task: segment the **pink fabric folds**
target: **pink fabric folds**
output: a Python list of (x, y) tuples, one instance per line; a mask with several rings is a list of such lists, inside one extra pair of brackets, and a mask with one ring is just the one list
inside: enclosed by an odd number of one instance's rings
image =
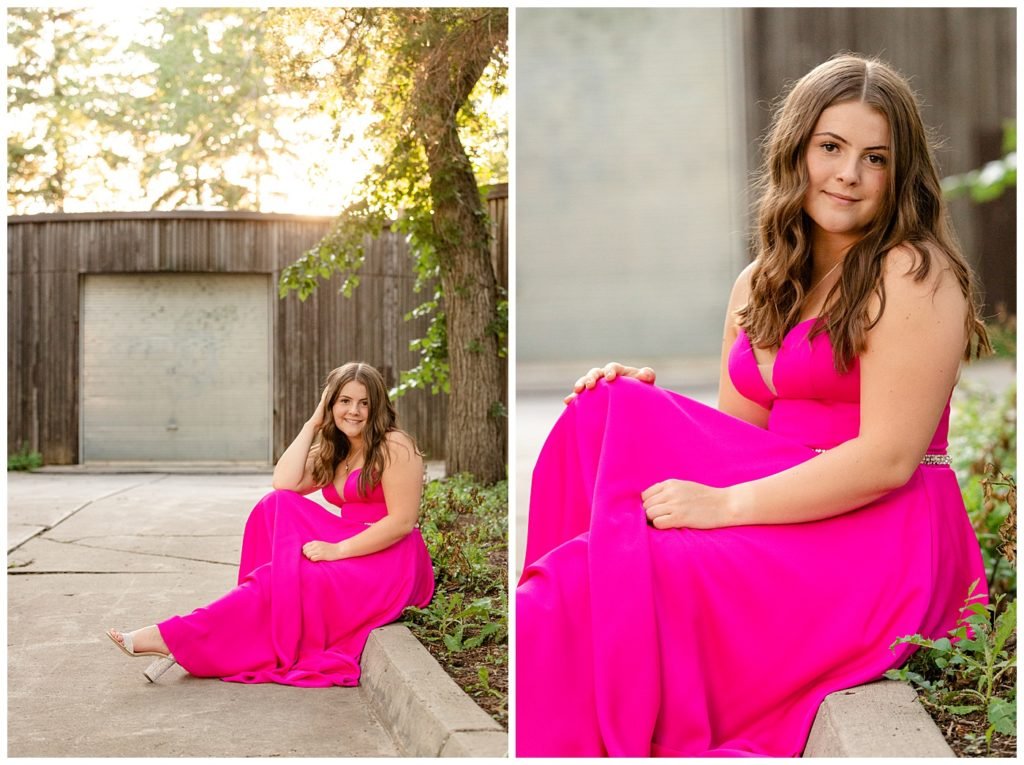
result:
[[(857, 392), (857, 369), (842, 377), (833, 371), (826, 335), (807, 341), (808, 322), (795, 328), (779, 353), (782, 364), (774, 378), (778, 397), (767, 398), (752, 356), (734, 350), (730, 372), (744, 396), (752, 386), (773, 412), (769, 430), (760, 429), (669, 391), (628, 379), (600, 383), (568, 406), (549, 436), (534, 470), (525, 569), (517, 591), (516, 754), (520, 756), (799, 756), (819, 705), (826, 694), (875, 679), (907, 659), (911, 649), (888, 650), (894, 638), (916, 632), (938, 635), (953, 627), (972, 580), (984, 578), (980, 554), (951, 469), (922, 465), (904, 487), (856, 511), (815, 523), (702, 530), (657, 530), (647, 524), (639, 494), (651, 484), (672, 477), (723, 487), (773, 474), (816, 456), (811, 447), (828, 447), (850, 436), (849, 395)], [(833, 411), (827, 433), (818, 418), (801, 428), (801, 419), (824, 410)]]
[(343, 507), (340, 518), (306, 497), (290, 491), (274, 491), (262, 499), (251, 512), (244, 531), (237, 587), (221, 598), (184, 616), (175, 616), (157, 625), (176, 660), (192, 675), (246, 683), (274, 682), (288, 685), (313, 687), (357, 685), (360, 673), (359, 658), (371, 630), (398, 618), (407, 605), (425, 606), (432, 597), (434, 582), (430, 559), (418, 529), (390, 547), (371, 555), (330, 562), (310, 562), (300, 553), (303, 543), (313, 540), (335, 542), (356, 535), (387, 512), (379, 485), (365, 497), (357, 496), (355, 472), (349, 478), (343, 493), (352, 500), (343, 504), (331, 484), (324, 491), (326, 499)]

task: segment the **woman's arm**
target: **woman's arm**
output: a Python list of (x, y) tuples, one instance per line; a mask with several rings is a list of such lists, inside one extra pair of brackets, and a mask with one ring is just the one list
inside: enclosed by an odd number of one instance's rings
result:
[(381, 480), (387, 507), (387, 515), (358, 534), (338, 543), (329, 543), (317, 541), (306, 543), (303, 547), (303, 553), (311, 560), (333, 560), (363, 556), (383, 550), (408, 535), (414, 528), (418, 520), (423, 484), (423, 462), (409, 437), (403, 433), (392, 431), (386, 435), (389, 458)]
[(306, 495), (318, 488), (312, 476), (312, 456), (310, 452), (314, 440), (322, 425), (326, 412), (326, 400), (327, 391), (325, 387), (318, 405), (313, 414), (303, 426), (299, 433), (282, 455), (275, 467), (273, 473), (272, 485), (275, 490), (290, 490)]
[(698, 528), (739, 525), (806, 522), (835, 516), (862, 506), (907, 483), (927, 449), (955, 381), (966, 340), (964, 316), (968, 306), (955, 279), (937, 256), (928, 279), (916, 283), (908, 273), (916, 261), (914, 252), (902, 246), (889, 253), (884, 268), (886, 303), (883, 315), (868, 335), (868, 347), (860, 356), (861, 400), (860, 429), (858, 436), (810, 460), (775, 475), (723, 489), (715, 489), (690, 482), (668, 481), (656, 484), (643, 493), (645, 509), (656, 528), (684, 526)]
[(730, 297), (725, 322), (721, 355), (718, 406), (719, 410), (762, 428), (768, 427), (769, 411), (740, 394), (733, 385), (728, 368), (729, 355), (738, 335), (739, 328), (735, 320), (735, 311), (747, 304), (750, 288), (750, 275), (754, 264), (750, 264), (741, 273), (735, 281)]

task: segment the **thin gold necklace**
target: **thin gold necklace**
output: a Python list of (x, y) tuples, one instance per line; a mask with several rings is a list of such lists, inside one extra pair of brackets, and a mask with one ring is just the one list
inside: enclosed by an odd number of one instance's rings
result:
[(844, 262), (841, 258), (837, 263), (816, 282), (805, 294), (805, 299), (811, 294)]
[(344, 465), (345, 463), (346, 476), (348, 476), (351, 470), (350, 463), (351, 453), (345, 458)]

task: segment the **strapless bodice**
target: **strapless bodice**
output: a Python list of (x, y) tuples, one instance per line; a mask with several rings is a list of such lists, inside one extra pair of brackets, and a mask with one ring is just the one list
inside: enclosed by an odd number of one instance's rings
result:
[[(855, 358), (848, 371), (842, 374), (835, 371), (831, 344), (826, 331), (811, 339), (809, 335), (816, 319), (811, 318), (794, 326), (785, 336), (777, 354), (770, 378), (775, 389), (774, 394), (766, 383), (758, 364), (748, 337), (742, 327), (730, 352), (728, 364), (729, 377), (740, 394), (770, 411), (768, 429), (814, 448), (828, 449), (857, 436), (859, 431), (860, 395), (859, 360)], [(948, 401), (927, 452), (945, 454), (948, 438), (949, 405)]]

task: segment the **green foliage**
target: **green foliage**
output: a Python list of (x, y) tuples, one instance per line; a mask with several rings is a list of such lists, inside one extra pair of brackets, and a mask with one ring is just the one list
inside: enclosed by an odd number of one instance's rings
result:
[(998, 358), (1016, 359), (1016, 318), (1005, 310), (1005, 306), (997, 306), (995, 315), (986, 321), (986, 328), (994, 355)]
[[(498, 704), (498, 716), (507, 720), (507, 707), (508, 701), (507, 690), (500, 687), (492, 687), (491, 682), (491, 673), (487, 666), (480, 666), (477, 671), (477, 682), (473, 683), (467, 690), (476, 697), (492, 697)], [(502, 658), (501, 663), (507, 667), (507, 653)]]
[[(507, 720), (507, 673), (497, 681), (490, 671), (508, 667), (507, 483), (503, 481), (490, 486), (484, 486), (466, 474), (427, 483), (421, 508), (420, 528), (434, 564), (436, 587), (432, 602), (425, 608), (407, 608), (404, 614), (407, 625), (453, 675), (467, 693), (471, 694), (501, 722)], [(469, 674), (454, 668), (468, 664)]]
[(957, 627), (947, 637), (928, 639), (918, 634), (899, 638), (892, 647), (905, 644), (922, 647), (904, 667), (885, 673), (888, 678), (910, 682), (918, 688), (924, 702), (935, 713), (955, 718), (982, 716), (985, 721), (984, 734), (976, 743), (988, 752), (994, 735), (1016, 737), (1016, 489), (1014, 476), (1016, 468), (1016, 385), (1000, 396), (983, 387), (962, 384), (953, 409), (950, 450), (968, 513), (979, 540), (985, 565), (990, 603), (981, 603), (975, 594), (981, 581), (974, 582), (968, 594)]
[(90, 189), (81, 187), (81, 170), (86, 169), (103, 184), (111, 170), (125, 163), (127, 157), (116, 147), (116, 136), (121, 126), (117, 102), (117, 83), (103, 73), (114, 58), (114, 37), (89, 20), (84, 8), (9, 8), (7, 12), (8, 68), (7, 90), (8, 168), (8, 205), (13, 212), (34, 211), (41, 207), (62, 212), (68, 199), (85, 196)]
[[(262, 54), (266, 11), (254, 7), (199, 8), (160, 8), (151, 20), (162, 29), (154, 40), (134, 44), (129, 52), (150, 62), (150, 70), (138, 76), (133, 90), (140, 95), (126, 97), (122, 104), (129, 130), (140, 140), (144, 154), (139, 176), (142, 185), (161, 184), (166, 186), (153, 204), (154, 209), (186, 206), (222, 206), (229, 209), (259, 209), (261, 180), (271, 173), (268, 150), (294, 156), (274, 125), (280, 116), (298, 113), (273, 92), (273, 75)], [(241, 157), (245, 159), (241, 183), (230, 181), (226, 166), (230, 162), (238, 168)]]
[(957, 392), (951, 420), (949, 449), (970, 519), (977, 534), (985, 565), (989, 588), (993, 595), (1016, 591), (1016, 569), (1002, 552), (1008, 548), (1015, 551), (1015, 491), (1011, 498), (1011, 487), (1016, 470), (1016, 385), (1000, 395), (964, 381)]
[(9, 204), (13, 210), (63, 210), (66, 200), (91, 201), (99, 185), (124, 193), (124, 181), (112, 172), (128, 165), (138, 172), (140, 198), (151, 197), (154, 210), (185, 206), (219, 206), (231, 209), (259, 209), (261, 191), (272, 177), (269, 152), (289, 156), (288, 145), (276, 129), (279, 119), (299, 114), (295, 99), (274, 91), (272, 73), (262, 55), (265, 10), (238, 8), (167, 8), (151, 11), (142, 38), (128, 45), (116, 31), (93, 21), (91, 9), (11, 8), (8, 17), (9, 46), (14, 59), (9, 68), (8, 106), (11, 128), (8, 145)]
[(487, 331), (495, 336), (498, 342), (499, 350), (499, 356), (507, 359), (508, 345), (507, 333), (508, 329), (508, 319), (509, 303), (507, 297), (507, 291), (499, 286), (499, 295), (495, 319), (487, 326)]
[(345, 274), (341, 289), (346, 296), (350, 296), (359, 283), (358, 272), (364, 261), (366, 247), (371, 239), (379, 235), (386, 222), (380, 216), (370, 213), (364, 204), (356, 204), (347, 209), (336, 219), (331, 231), (315, 246), (302, 255), (299, 259), (282, 270), (279, 285), (279, 296), (283, 298), (291, 291), (297, 291), (302, 302), (315, 291), (321, 279), (328, 280), (336, 271)]
[(1016, 120), (1008, 120), (1004, 122), (1003, 157), (989, 162), (979, 169), (975, 169), (963, 174), (949, 176), (941, 180), (945, 198), (952, 199), (968, 194), (975, 203), (984, 203), (999, 198), (1005, 190), (1016, 185)]
[(453, 653), (480, 646), (486, 642), (500, 643), (507, 640), (507, 616), (502, 616), (500, 605), (491, 598), (478, 598), (466, 605), (462, 592), (437, 594), (428, 609), (409, 608), (409, 612), (417, 614), (416, 622), (422, 629), (417, 631), (427, 641), (441, 640), (448, 651)]
[[(283, 83), (313, 98), (313, 108), (334, 120), (336, 138), (344, 144), (354, 138), (342, 128), (353, 115), (369, 112), (373, 117), (362, 136), (373, 144), (378, 161), (355, 192), (360, 201), (343, 212), (330, 235), (282, 272), (279, 288), (282, 296), (295, 289), (304, 300), (321, 281), (342, 273), (345, 295), (355, 288), (363, 261), (365, 237), (387, 225), (406, 236), (417, 271), (416, 291), (428, 289), (432, 296), (404, 318), (431, 317), (425, 336), (410, 344), (420, 360), (412, 369), (403, 371), (392, 395), (399, 396), (416, 387), (448, 392), (448, 342), (444, 298), (438, 285), (446, 232), (438, 232), (435, 205), (452, 191), (430, 175), (420, 127), (430, 94), (424, 93), (422, 71), (439, 63), (431, 61), (436, 50), (472, 30), (491, 10), (447, 8), (409, 9), (335, 8), (283, 8), (270, 11), (266, 51)], [(455, 111), (458, 135), (479, 185), (507, 175), (507, 124), (489, 113), (493, 99), (504, 92), (507, 60), (503, 47), (488, 52), (493, 61)], [(448, 67), (462, 67), (466, 63), (449, 50)], [(297, 49), (293, 41), (302, 35), (313, 43)], [(495, 316), (492, 325), (507, 326), (507, 317)]]
[(485, 488), (465, 474), (448, 479), (429, 482), (421, 506), (420, 527), (434, 564), (437, 590), (431, 604), (425, 609), (409, 608), (406, 612), (414, 631), (423, 641), (442, 644), (452, 653), (487, 644), (506, 644), (508, 634), (507, 597), (507, 482), (502, 482)]
[(429, 387), (433, 394), (442, 391), (446, 393), (450, 392), (446, 315), (440, 308), (441, 296), (440, 291), (435, 291), (433, 297), (406, 315), (405, 320), (425, 316), (429, 316), (429, 323), (423, 337), (412, 341), (409, 348), (419, 354), (419, 360), (413, 368), (401, 372), (399, 384), (389, 392), (392, 397), (400, 397), (412, 389)]
[(977, 603), (974, 592), (979, 582), (975, 582), (962, 609), (960, 623), (945, 637), (934, 640), (925, 638), (918, 634), (898, 638), (890, 648), (906, 643), (923, 648), (906, 667), (886, 672), (886, 677), (909, 682), (919, 688), (926, 704), (952, 715), (966, 715), (981, 711), (985, 713), (989, 724), (984, 737), (988, 746), (994, 733), (1016, 737), (1016, 731), (1016, 600), (1007, 601), (1002, 594), (989, 604)]
[(42, 455), (37, 451), (31, 450), (26, 441), (18, 452), (8, 453), (8, 471), (30, 471), (40, 467), (43, 465)]

